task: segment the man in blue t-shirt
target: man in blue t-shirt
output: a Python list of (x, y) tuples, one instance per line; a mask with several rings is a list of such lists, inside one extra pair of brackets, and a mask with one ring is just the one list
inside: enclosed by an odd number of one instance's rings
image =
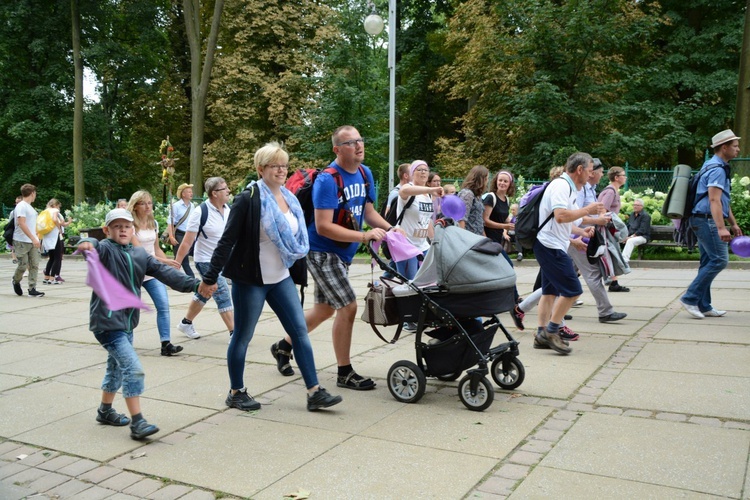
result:
[[(374, 381), (356, 374), (351, 365), (350, 354), (353, 327), (357, 310), (356, 295), (348, 277), (348, 269), (359, 245), (381, 240), (391, 228), (374, 207), (375, 191), (371, 170), (362, 164), (365, 152), (364, 140), (353, 126), (341, 126), (332, 135), (333, 151), (337, 158), (328, 166), (336, 169), (342, 178), (344, 196), (339, 198), (339, 189), (335, 179), (330, 173), (322, 172), (316, 177), (312, 192), (315, 211), (314, 220), (308, 228), (310, 245), (310, 251), (307, 257), (308, 268), (315, 282), (315, 303), (312, 309), (305, 311), (305, 317), (309, 333), (336, 313), (332, 329), (333, 345), (338, 367), (337, 386), (357, 390), (375, 389)], [(273, 346), (272, 351), (281, 372), (288, 362), (291, 351), (290, 338), (285, 338)], [(350, 210), (354, 223), (353, 228), (340, 225), (336, 222), (341, 209)], [(374, 229), (361, 231), (364, 221)]]
[[(712, 306), (710, 288), (714, 278), (728, 265), (728, 243), (733, 236), (741, 236), (742, 232), (737, 223), (730, 206), (730, 196), (731, 180), (729, 176), (729, 162), (739, 155), (739, 138), (730, 130), (725, 130), (712, 137), (712, 145), (715, 155), (705, 162), (699, 173), (700, 177), (696, 192), (696, 200), (691, 212), (690, 225), (697, 235), (700, 252), (700, 264), (697, 276), (689, 286), (686, 292), (680, 299), (685, 309), (695, 318), (716, 317), (724, 316), (726, 311), (716, 309)], [(725, 222), (728, 221), (731, 228), (731, 234)]]

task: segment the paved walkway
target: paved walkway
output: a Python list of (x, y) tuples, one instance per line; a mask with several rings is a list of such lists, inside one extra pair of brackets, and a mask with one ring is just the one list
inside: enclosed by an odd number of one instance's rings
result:
[[(268, 348), (282, 334), (279, 322), (266, 311), (249, 350), (245, 382), (264, 408), (247, 414), (223, 406), (228, 384), (225, 361), (227, 334), (212, 303), (195, 321), (202, 338), (190, 341), (175, 330), (173, 340), (186, 348), (179, 357), (160, 357), (154, 314), (144, 314), (135, 339), (147, 376), (143, 405), (144, 415), (162, 428), (150, 443), (131, 441), (128, 429), (98, 425), (95, 421), (105, 354), (86, 327), (90, 291), (84, 285), (84, 263), (69, 258), (64, 264), (65, 285), (40, 287), (48, 294), (40, 299), (14, 296), (10, 284), (13, 264), (0, 256), (0, 446), (0, 498), (112, 498), (193, 499), (238, 498), (278, 499), (296, 494), (300, 498), (439, 498), (750, 498), (750, 270), (726, 270), (714, 284), (715, 305), (730, 312), (723, 318), (693, 320), (679, 306), (678, 298), (695, 273), (694, 269), (638, 268), (622, 280), (633, 292), (611, 295), (617, 310), (629, 313), (627, 319), (617, 324), (600, 324), (589, 292), (569, 325), (582, 335), (570, 357), (531, 348), (531, 334), (510, 330), (520, 339), (527, 380), (515, 391), (497, 391), (493, 405), (483, 413), (467, 411), (457, 397), (457, 382), (429, 381), (426, 395), (415, 405), (400, 404), (389, 394), (385, 379), (390, 365), (401, 359), (414, 360), (413, 335), (384, 346), (361, 320), (355, 325), (353, 363), (359, 372), (377, 379), (378, 389), (363, 393), (336, 388), (329, 320), (311, 335), (322, 385), (344, 397), (344, 402), (328, 411), (308, 413), (301, 378), (280, 376)], [(517, 268), (520, 293), (529, 293), (537, 271), (531, 262)], [(351, 275), (362, 298), (371, 272), (366, 264), (354, 264)], [(173, 325), (187, 309), (189, 296), (170, 291)], [(533, 327), (537, 318), (531, 312), (525, 324)], [(124, 402), (118, 397), (114, 407), (124, 412)], [(501, 318), (509, 328), (513, 325), (507, 314)]]

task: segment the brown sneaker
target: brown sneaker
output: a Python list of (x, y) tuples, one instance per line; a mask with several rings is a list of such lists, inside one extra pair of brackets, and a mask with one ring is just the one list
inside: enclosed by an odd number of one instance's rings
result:
[(552, 349), (561, 354), (569, 354), (572, 350), (563, 340), (558, 333), (550, 333), (545, 330), (538, 334), (540, 338), (540, 342), (546, 341), (547, 345)]

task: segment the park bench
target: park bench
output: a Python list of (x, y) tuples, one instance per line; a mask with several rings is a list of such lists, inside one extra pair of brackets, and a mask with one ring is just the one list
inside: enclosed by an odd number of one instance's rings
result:
[(93, 228), (87, 228), (81, 229), (78, 236), (72, 236), (67, 239), (65, 243), (65, 247), (64, 251), (66, 254), (74, 252), (77, 248), (79, 242), (81, 238), (90, 237), (94, 238), (101, 241), (105, 236), (102, 227), (95, 227)]
[[(644, 244), (637, 247), (639, 260), (643, 260), (645, 247), (685, 247), (685, 245), (675, 241), (674, 235), (675, 227), (672, 225), (651, 225), (651, 240)], [(687, 252), (691, 253), (692, 249)]]

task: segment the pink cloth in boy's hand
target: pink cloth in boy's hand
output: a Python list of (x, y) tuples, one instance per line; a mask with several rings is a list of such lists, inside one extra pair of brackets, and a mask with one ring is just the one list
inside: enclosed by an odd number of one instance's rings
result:
[(109, 310), (115, 311), (130, 308), (138, 308), (151, 312), (151, 308), (144, 303), (136, 294), (129, 290), (121, 283), (101, 264), (98, 253), (94, 250), (83, 252), (87, 265), (88, 271), (86, 280), (86, 284), (92, 288), (94, 292), (105, 304)]
[[(420, 250), (410, 243), (406, 237), (402, 233), (395, 231), (388, 231), (384, 239), (388, 244), (388, 248), (391, 254), (392, 260), (395, 262), (399, 262), (404, 261), (422, 254)], [(381, 242), (374, 242), (372, 248), (376, 251), (379, 249)]]

